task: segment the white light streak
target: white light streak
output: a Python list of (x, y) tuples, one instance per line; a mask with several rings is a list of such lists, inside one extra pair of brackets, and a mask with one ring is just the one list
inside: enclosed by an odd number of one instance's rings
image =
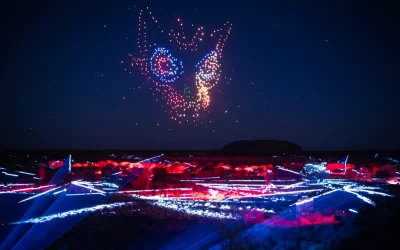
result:
[(16, 171), (16, 172), (27, 175), (35, 176), (36, 174), (26, 172), (20, 171)]
[(19, 192), (30, 191), (37, 190), (50, 187), (54, 187), (54, 185), (46, 185), (48, 186), (43, 186), (28, 188), (26, 188), (14, 190), (11, 192)]
[(15, 177), (19, 177), (19, 175), (7, 173), (8, 172), (1, 172), (5, 175)]
[(19, 202), (17, 203), (21, 203), (26, 201), (29, 200), (36, 198), (43, 195), (47, 193), (49, 193), (59, 188), (60, 187), (57, 187), (49, 190), (38, 194), (30, 197)]
[(106, 208), (111, 209), (121, 206), (125, 205), (132, 204), (131, 202), (126, 203), (124, 202), (120, 202), (122, 203), (117, 203), (100, 205), (84, 208), (72, 210), (70, 210), (66, 212), (58, 213), (46, 216), (39, 217), (21, 221), (10, 223), (13, 224), (38, 223), (42, 223), (50, 221), (56, 219), (60, 219), (65, 218), (70, 216), (74, 216), (80, 214), (93, 212), (101, 210)]
[(83, 187), (84, 188), (95, 191), (100, 193), (102, 194), (106, 193), (104, 191), (89, 187), (88, 186), (82, 185), (77, 182), (73, 182), (71, 183), (77, 186)]

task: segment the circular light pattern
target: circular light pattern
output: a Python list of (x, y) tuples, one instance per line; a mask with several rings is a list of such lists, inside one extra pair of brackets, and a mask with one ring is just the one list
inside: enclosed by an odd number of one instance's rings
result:
[(183, 70), (182, 62), (180, 62), (169, 53), (169, 51), (164, 48), (157, 48), (153, 54), (150, 59), (150, 65), (152, 73), (158, 77), (162, 82), (169, 83), (174, 82), (179, 76), (179, 75), (183, 74)]
[(204, 84), (211, 83), (211, 81), (216, 80), (218, 81), (219, 77), (219, 69), (220, 65), (218, 63), (218, 54), (214, 51), (212, 51), (212, 52), (205, 56), (206, 57), (197, 64), (198, 72), (196, 75), (203, 83)]
[[(169, 108), (167, 111), (171, 119), (180, 122), (198, 122), (202, 116), (199, 114), (208, 108), (211, 102), (210, 93), (212, 88), (219, 82), (221, 73), (221, 66), (219, 63), (222, 57), (223, 48), (226, 41), (230, 34), (232, 26), (229, 22), (225, 23), (222, 28), (217, 29), (206, 35), (205, 29), (201, 26), (195, 29), (195, 34), (190, 38), (186, 36), (183, 22), (179, 18), (177, 19), (178, 29), (172, 29), (167, 33), (169, 42), (177, 46), (180, 50), (189, 51), (190, 53), (198, 51), (200, 45), (204, 40), (209, 39), (215, 41), (215, 48), (208, 54), (196, 65), (197, 69), (193, 76), (188, 76), (184, 75), (185, 87), (183, 91), (177, 90), (170, 84), (178, 79), (183, 73), (182, 63), (173, 57), (166, 48), (158, 48), (154, 50), (153, 54), (149, 55), (149, 51), (152, 46), (147, 40), (147, 34), (148, 21), (152, 22), (158, 27), (161, 34), (165, 33), (158, 21), (147, 6), (147, 11), (141, 10), (139, 15), (138, 34), (137, 44), (139, 56), (133, 58), (132, 66), (138, 68), (147, 79), (146, 84), (151, 83), (150, 89), (159, 93)], [(194, 93), (190, 90), (190, 85), (194, 85), (197, 89), (193, 91)], [(152, 34), (156, 30), (151, 30)]]

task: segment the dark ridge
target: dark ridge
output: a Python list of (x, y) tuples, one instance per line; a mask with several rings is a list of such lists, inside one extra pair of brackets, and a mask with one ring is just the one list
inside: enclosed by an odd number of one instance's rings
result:
[(303, 151), (301, 147), (297, 144), (285, 141), (275, 140), (256, 140), (252, 141), (248, 140), (244, 140), (242, 141), (236, 141), (231, 143), (224, 146), (222, 150), (224, 153), (231, 154), (238, 154), (236, 153), (245, 154), (261, 154), (282, 153), (297, 153)]
[(298, 145), (295, 151), (291, 150), (278, 151), (283, 149), (279, 147), (274, 147), (269, 152), (263, 149), (243, 148), (242, 147), (230, 148), (232, 144), (239, 143), (234, 141), (234, 143), (228, 144), (221, 150), (139, 150), (122, 150), (118, 149), (96, 150), (88, 150), (84, 149), (80, 150), (76, 149), (29, 149), (25, 150), (19, 149), (12, 149), (0, 150), (0, 160), (3, 162), (10, 159), (10, 155), (17, 156), (17, 158), (28, 155), (32, 158), (47, 156), (49, 160), (52, 159), (61, 159), (65, 158), (69, 155), (73, 155), (73, 159), (100, 158), (102, 159), (109, 158), (110, 155), (114, 154), (118, 156), (127, 155), (133, 155), (143, 157), (149, 157), (163, 154), (167, 157), (185, 157), (189, 156), (193, 157), (210, 156), (208, 157), (229, 156), (264, 156), (287, 153), (291, 153), (300, 156), (329, 157), (338, 157), (342, 158), (346, 155), (350, 155), (352, 160), (355, 157), (369, 157), (374, 158), (375, 154), (378, 153), (380, 157), (392, 157), (398, 159), (400, 156), (400, 151), (370, 150), (336, 150), (332, 151), (328, 150), (318, 151), (302, 151)]

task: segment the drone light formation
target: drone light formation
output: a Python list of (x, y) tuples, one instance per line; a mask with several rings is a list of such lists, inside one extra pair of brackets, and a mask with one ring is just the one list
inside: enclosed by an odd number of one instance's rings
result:
[[(228, 22), (224, 24), (222, 28), (214, 30), (208, 34), (204, 31), (204, 27), (200, 26), (192, 37), (186, 37), (185, 32), (184, 25), (180, 18), (177, 19), (178, 29), (172, 29), (168, 32), (163, 31), (158, 21), (151, 12), (148, 7), (146, 11), (140, 10), (138, 21), (138, 37), (137, 44), (139, 57), (133, 56), (131, 66), (136, 67), (146, 79), (146, 84), (151, 84), (150, 89), (160, 94), (167, 105), (170, 118), (180, 123), (185, 122), (192, 122), (196, 123), (200, 120), (202, 112), (208, 109), (211, 103), (211, 99), (210, 94), (213, 87), (220, 81), (221, 71), (221, 60), (224, 45), (231, 32), (232, 25)], [(178, 90), (175, 83), (183, 73), (183, 62), (174, 57), (168, 49), (150, 43), (147, 38), (148, 26), (149, 21), (154, 23), (158, 28), (161, 33), (167, 35), (169, 43), (175, 45), (180, 50), (192, 52), (197, 52), (199, 48), (199, 44), (206, 39), (212, 39), (216, 42), (215, 46), (196, 66), (194, 76), (181, 77), (185, 82), (183, 91)], [(188, 86), (195, 86), (196, 92), (192, 94)]]
[(167, 83), (171, 83), (175, 81), (183, 72), (182, 67), (183, 69), (182, 62), (175, 64), (178, 60), (171, 55), (167, 49), (163, 48), (157, 48), (154, 53), (150, 59), (151, 65), (151, 70), (153, 74), (159, 78), (161, 82)]

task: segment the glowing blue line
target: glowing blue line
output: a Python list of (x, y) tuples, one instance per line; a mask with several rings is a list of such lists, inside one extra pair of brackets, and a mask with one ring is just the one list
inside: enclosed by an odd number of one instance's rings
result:
[(53, 193), (53, 195), (56, 195), (62, 192), (64, 192), (68, 189), (64, 189)]
[[(14, 184), (9, 184), (5, 186), (11, 186), (9, 187), (14, 186), (23, 186), (36, 185), (32, 183), (16, 183)], [(0, 186), (4, 186), (5, 185), (0, 185)]]
[(80, 196), (95, 195), (100, 195), (105, 196), (104, 194), (100, 193), (79, 193), (77, 194), (66, 194), (66, 196)]
[(199, 180), (203, 180), (214, 179), (218, 179), (221, 177), (195, 177), (191, 179)]
[(324, 196), (337, 191), (341, 189), (335, 189), (330, 191), (329, 191), (325, 193), (312, 197), (308, 199), (297, 202), (289, 206), (289, 207), (295, 205), (299, 205), (307, 203), (312, 201), (316, 199), (317, 198)]
[(70, 154), (68, 158), (69, 162), (68, 167), (68, 171), (71, 172), (71, 166), (72, 168), (71, 163), (71, 158), (72, 158)]
[(88, 213), (93, 212), (104, 209), (105, 208), (113, 208), (126, 205), (128, 204), (132, 204), (132, 202), (119, 202), (121, 203), (106, 204), (102, 205), (98, 205), (90, 207), (83, 208), (71, 210), (64, 212), (52, 214), (45, 216), (38, 217), (20, 221), (9, 223), (12, 224), (17, 224), (32, 223), (36, 224), (37, 223), (42, 223), (50, 221), (56, 219), (60, 219), (81, 214), (84, 213)]
[(72, 182), (73, 185), (74, 183), (74, 185), (89, 189), (90, 190), (92, 190), (103, 194), (106, 192), (93, 188), (83, 185), (80, 184), (76, 182)]
[(369, 194), (376, 195), (378, 195), (390, 197), (394, 197), (393, 195), (387, 194), (386, 193), (373, 191), (361, 189), (355, 189), (347, 188), (346, 190), (358, 192), (365, 192)]
[(352, 191), (347, 190), (343, 190), (349, 193), (357, 196), (357, 198), (358, 198), (369, 204), (373, 205), (374, 206), (376, 205), (375, 202), (374, 202), (368, 198), (359, 194), (356, 193)]
[(34, 188), (26, 188), (14, 190), (11, 192), (18, 192), (32, 190), (36, 190), (48, 187), (53, 187), (56, 185), (49, 185), (45, 186), (42, 186)]
[(31, 175), (31, 176), (35, 176), (36, 174), (26, 172), (20, 171), (16, 171), (22, 174)]
[(276, 166), (276, 168), (281, 170), (296, 174), (299, 175), (304, 176), (306, 176), (298, 172), (284, 168), (280, 166)]
[[(133, 163), (133, 165), (147, 161), (154, 159), (154, 158), (158, 158), (164, 155), (165, 154), (161, 154), (150, 158), (139, 161), (140, 162)], [(117, 175), (122, 173), (122, 171), (118, 172), (117, 172), (111, 175)]]
[(12, 174), (5, 172), (1, 172), (5, 175), (15, 177), (19, 177), (19, 175)]
[(303, 182), (298, 182), (300, 183), (296, 183), (294, 184), (288, 185), (282, 188), (283, 189), (291, 189), (289, 188), (297, 187), (305, 183)]
[(53, 191), (59, 188), (60, 187), (56, 187), (56, 188), (51, 189), (47, 191), (41, 193), (28, 198), (23, 200), (17, 203), (21, 203), (31, 199), (33, 199), (45, 194)]
[(134, 163), (135, 164), (150, 160), (155, 159), (153, 158), (158, 158), (164, 155), (165, 154), (161, 154), (147, 159), (145, 159), (141, 161)]

